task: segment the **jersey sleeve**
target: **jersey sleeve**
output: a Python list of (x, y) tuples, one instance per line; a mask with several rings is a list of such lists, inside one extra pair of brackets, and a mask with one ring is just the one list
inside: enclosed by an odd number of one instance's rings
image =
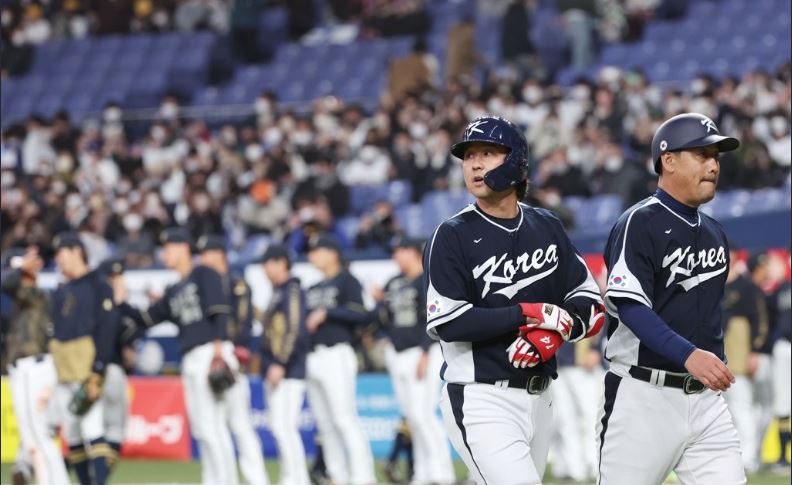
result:
[(432, 338), (439, 340), (436, 328), (462, 315), (474, 306), (468, 299), (469, 276), (460, 243), (452, 227), (447, 224), (441, 224), (436, 231), (424, 254), (425, 281), (426, 287), (426, 308), (427, 332)]
[(345, 322), (352, 325), (363, 325), (369, 322), (370, 315), (369, 311), (365, 308), (363, 300), (363, 291), (360, 282), (355, 278), (349, 274), (340, 282), (338, 307), (332, 308), (326, 308), (328, 318), (332, 318), (338, 321)]
[(222, 340), (226, 338), (230, 308), (229, 302), (223, 287), (222, 280), (219, 274), (210, 268), (199, 265), (196, 269), (202, 311), (213, 327), (213, 338)]
[(605, 298), (605, 305), (609, 314), (616, 317), (618, 313), (614, 300), (620, 298), (630, 299), (651, 308), (653, 304), (653, 298), (654, 278), (656, 267), (654, 260), (654, 245), (651, 238), (649, 222), (637, 208), (625, 218), (617, 223), (611, 232), (606, 250), (606, 263), (609, 269)]

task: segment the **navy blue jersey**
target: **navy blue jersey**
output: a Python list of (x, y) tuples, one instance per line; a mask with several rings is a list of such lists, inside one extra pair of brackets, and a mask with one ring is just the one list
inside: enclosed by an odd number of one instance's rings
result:
[(251, 336), (253, 320), (253, 312), (251, 290), (249, 286), (243, 278), (226, 275), (222, 277), (224, 290), (230, 305), (230, 312), (228, 321), (227, 338), (237, 346), (242, 346), (247, 348), (251, 346)]
[(770, 298), (770, 310), (773, 322), (774, 334), (775, 338), (782, 338), (788, 341), (792, 340), (792, 297), (790, 291), (790, 281), (786, 280)]
[(766, 298), (762, 290), (745, 275), (739, 275), (736, 279), (726, 284), (723, 303), (724, 315), (724, 327), (727, 333), (730, 327), (746, 325), (750, 337), (745, 344), (751, 351), (770, 353), (772, 346), (770, 332), (770, 324), (768, 316)]
[(424, 290), (423, 274), (414, 279), (408, 278), (405, 274), (401, 274), (389, 280), (384, 289), (384, 299), (378, 307), (377, 317), (387, 334), (395, 349), (400, 351), (414, 347), (420, 347), (426, 350), (432, 343), (426, 332), (426, 294)]
[(286, 368), (285, 378), (305, 379), (305, 365), (307, 354), (310, 348), (310, 337), (307, 331), (305, 320), (307, 314), (305, 296), (298, 279), (293, 277), (282, 285), (273, 287), (273, 295), (268, 307), (263, 316), (263, 332), (261, 345), (262, 359), (261, 375), (266, 375), (267, 369), (271, 363), (278, 363)]
[(112, 362), (121, 323), (121, 315), (113, 301), (113, 292), (103, 276), (94, 270), (83, 276), (67, 282), (56, 289), (51, 298), (51, 308), (53, 324), (53, 338), (58, 341), (65, 342), (89, 335), (93, 337), (96, 353), (94, 370), (102, 371), (106, 363)]
[(608, 314), (608, 342), (605, 356), (610, 361), (628, 365), (636, 365), (676, 372), (685, 372), (684, 367), (650, 350), (619, 318), (616, 303), (621, 299), (628, 299), (651, 308), (673, 331), (696, 347), (713, 353), (724, 359), (722, 301), (729, 264), (729, 251), (724, 231), (718, 222), (705, 214), (690, 208), (686, 208), (659, 189), (656, 194), (640, 202), (626, 211), (611, 230), (604, 255), (608, 273), (605, 301)]
[[(470, 205), (438, 227), (424, 252), (427, 292), (427, 332), (432, 338), (440, 340), (445, 362), (441, 375), (445, 381), (454, 383), (491, 382), (531, 374), (555, 375), (556, 358), (530, 369), (515, 369), (508, 360), (507, 349), (517, 336), (517, 327), (525, 321), (519, 310), (518, 303), (547, 303), (559, 305), (574, 303), (586, 308), (601, 301), (598, 288), (587, 267), (564, 231), (559, 220), (548, 211), (520, 204), (518, 217), (508, 221), (487, 216), (476, 205)], [(438, 333), (438, 326), (461, 325), (465, 313), (478, 308), (492, 309), (512, 306), (517, 314), (517, 324), (509, 331), (488, 339), (471, 342), (443, 341)], [(485, 326), (489, 323), (484, 320), (475, 324)]]
[(178, 326), (180, 347), (183, 354), (195, 347), (216, 340), (225, 340), (230, 306), (223, 287), (221, 276), (215, 271), (205, 266), (199, 265), (194, 267), (187, 277), (168, 287), (161, 298), (144, 311), (138, 311), (126, 304), (121, 307), (123, 311), (147, 327), (166, 321), (170, 321)]
[(340, 343), (353, 343), (357, 328), (369, 322), (369, 314), (363, 305), (362, 288), (358, 280), (346, 270), (342, 270), (339, 274), (329, 279), (324, 280), (313, 286), (307, 292), (307, 305), (309, 312), (321, 308), (327, 310), (327, 317), (324, 323), (320, 325), (312, 337), (312, 346), (321, 345), (331, 346)]

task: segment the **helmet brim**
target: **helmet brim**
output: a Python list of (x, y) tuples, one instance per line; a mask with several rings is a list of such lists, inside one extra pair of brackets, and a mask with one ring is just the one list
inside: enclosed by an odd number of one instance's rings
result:
[(727, 152), (735, 150), (739, 147), (740, 143), (736, 138), (712, 134), (692, 141), (681, 147), (676, 148), (675, 151), (716, 145), (720, 153), (721, 152)]
[(458, 158), (462, 160), (464, 159), (464, 154), (468, 147), (474, 144), (486, 144), (501, 147), (507, 149), (510, 153), (511, 148), (506, 145), (486, 140), (470, 140), (466, 141), (459, 142), (451, 146), (450, 150), (451, 154)]

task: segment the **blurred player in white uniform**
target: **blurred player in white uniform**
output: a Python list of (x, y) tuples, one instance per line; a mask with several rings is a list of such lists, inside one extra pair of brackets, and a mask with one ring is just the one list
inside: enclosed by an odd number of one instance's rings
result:
[(250, 350), (253, 313), (251, 298), (251, 291), (244, 279), (230, 275), (225, 250), (225, 239), (218, 235), (201, 236), (197, 243), (201, 264), (213, 269), (221, 276), (223, 289), (230, 308), (226, 336), (234, 345), (234, 353), (241, 367), (236, 374), (236, 382), (226, 393), (228, 426), (237, 444), (239, 466), (245, 481), (248, 485), (263, 485), (269, 482), (264, 465), (262, 446), (252, 423), (250, 408), (250, 385), (245, 369), (250, 359)]
[(437, 415), (440, 388), (439, 378), (442, 356), (438, 343), (431, 340), (426, 332), (426, 296), (423, 288), (422, 241), (401, 238), (396, 242), (392, 257), (400, 268), (400, 274), (388, 281), (384, 293), (375, 295), (375, 299), (381, 300), (377, 313), (377, 318), (388, 334), (391, 344), (386, 349), (386, 361), (396, 396), (409, 426), (413, 444), (414, 462), (413, 484), (448, 484), (454, 482), (455, 477), (450, 455), (448, 438)]
[(375, 484), (374, 464), (369, 441), (364, 432), (356, 408), (356, 383), (358, 363), (352, 344), (358, 329), (369, 321), (369, 314), (363, 305), (362, 288), (360, 284), (343, 265), (338, 243), (328, 236), (320, 235), (309, 240), (308, 260), (325, 275), (323, 280), (307, 290), (307, 307), (310, 312), (306, 320), (306, 325), (311, 337), (312, 349), (307, 358), (307, 386), (310, 405), (315, 416), (322, 443), (325, 462), (329, 476), (335, 482), (352, 485)]

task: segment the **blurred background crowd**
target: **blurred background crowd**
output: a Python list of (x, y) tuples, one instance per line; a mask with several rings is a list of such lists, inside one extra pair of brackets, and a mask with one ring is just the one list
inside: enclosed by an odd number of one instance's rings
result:
[[(433, 1), (275, 2), (206, 0), (93, 2), (86, 0), (1, 1), (3, 84), (17, 83), (8, 103), (25, 90), (17, 82), (36, 73), (37, 50), (87, 37), (168, 31), (211, 30), (229, 43), (238, 65), (268, 66), (266, 48), (250, 55), (234, 48), (251, 33), (235, 37), (240, 22), (274, 10), (285, 13), (288, 38), (274, 50), (276, 54), (316, 38), (342, 36), (353, 26), (352, 44), (366, 45), (369, 38), (395, 36), (408, 42), (407, 48), (387, 59), (375, 97), (351, 100), (332, 92), (302, 100), (284, 99), (281, 88), (269, 88), (264, 78), (232, 116), (196, 115), (194, 99), (178, 90), (163, 90), (150, 110), (131, 109), (125, 99), (106, 99), (99, 110), (74, 113), (65, 100), (45, 113), (34, 104), (23, 116), (4, 116), (0, 148), (0, 221), (2, 249), (36, 243), (45, 255), (54, 234), (71, 227), (80, 230), (94, 264), (113, 254), (121, 254), (131, 269), (157, 266), (156, 237), (164, 226), (187, 225), (195, 238), (205, 233), (224, 233), (239, 263), (257, 256), (250, 241), (284, 241), (300, 254), (312, 232), (333, 232), (345, 249), (384, 254), (396, 234), (427, 237), (441, 215), (415, 211), (437, 194), (465, 194), (460, 165), (447, 151), (469, 120), (489, 112), (503, 116), (522, 126), (531, 148), (532, 170), (529, 203), (555, 210), (571, 231), (586, 223), (567, 202), (605, 195), (617, 205), (611, 216), (653, 192), (657, 181), (648, 162), (652, 135), (661, 121), (684, 110), (712, 116), (722, 131), (741, 139), (741, 148), (722, 157), (721, 189), (790, 188), (790, 65), (788, 59), (773, 68), (746, 69), (742, 74), (699, 73), (681, 82), (653, 81), (641, 67), (598, 64), (603, 45), (639, 41), (652, 21), (670, 22), (685, 16), (685, 1), (487, 2), (487, 15), (498, 23), (497, 54), (480, 49), (474, 2), (451, 2), (460, 13), (444, 32), (445, 52), (437, 52), (426, 39), (440, 19), (431, 16)], [(549, 10), (566, 30), (564, 67), (545, 58), (531, 19)], [(585, 50), (577, 44), (575, 21), (586, 20)], [(432, 223), (415, 225), (416, 216)]]

